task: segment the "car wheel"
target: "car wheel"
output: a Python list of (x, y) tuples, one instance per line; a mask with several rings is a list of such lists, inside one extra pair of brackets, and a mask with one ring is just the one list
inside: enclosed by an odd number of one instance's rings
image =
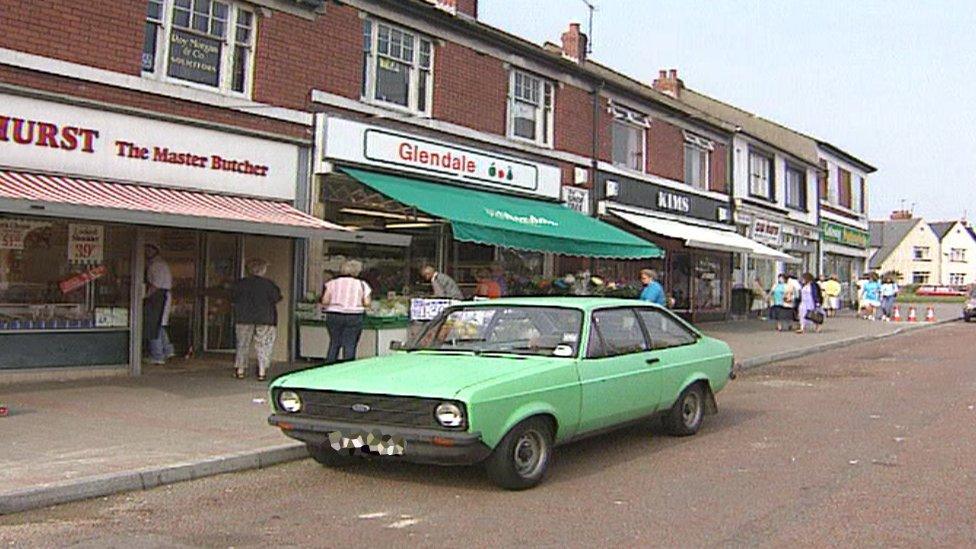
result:
[(357, 458), (346, 453), (341, 453), (328, 446), (323, 446), (307, 443), (306, 445), (309, 454), (315, 461), (324, 466), (333, 467), (340, 467), (347, 466), (356, 462)]
[(513, 427), (505, 436), (486, 461), (486, 470), (491, 481), (497, 485), (510, 490), (521, 490), (533, 487), (541, 482), (548, 468), (552, 453), (553, 441), (552, 429), (548, 421), (538, 417), (528, 419)]
[(704, 414), (705, 402), (705, 393), (701, 384), (697, 383), (686, 388), (681, 394), (671, 409), (663, 419), (666, 430), (673, 436), (687, 436), (695, 434), (701, 426)]

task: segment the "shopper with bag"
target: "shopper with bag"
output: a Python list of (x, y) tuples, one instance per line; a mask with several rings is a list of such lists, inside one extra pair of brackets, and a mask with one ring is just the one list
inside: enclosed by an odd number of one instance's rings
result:
[(357, 347), (363, 328), (365, 313), (371, 302), (371, 287), (363, 280), (358, 278), (362, 270), (362, 262), (354, 260), (348, 260), (342, 264), (339, 276), (326, 283), (321, 302), (326, 311), (326, 326), (330, 340), (326, 360), (327, 365), (338, 362), (341, 350), (342, 361), (355, 360)]
[(800, 334), (805, 333), (807, 324), (812, 322), (816, 332), (820, 332), (824, 319), (825, 315), (823, 311), (823, 295), (819, 286), (811, 273), (804, 273), (802, 276), (802, 286), (799, 293), (800, 297), (799, 304), (799, 327), (796, 332)]

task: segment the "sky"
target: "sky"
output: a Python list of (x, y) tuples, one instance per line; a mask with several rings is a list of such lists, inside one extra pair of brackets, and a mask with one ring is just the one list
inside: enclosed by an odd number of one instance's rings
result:
[[(971, 36), (976, 25), (976, 0), (588, 0), (595, 5), (592, 59), (650, 84), (659, 69), (676, 68), (685, 86), (832, 144), (878, 168), (868, 179), (870, 218), (880, 220), (903, 205), (928, 221), (968, 218), (976, 222), (976, 44)], [(484, 22), (540, 44), (546, 41), (556, 42), (572, 20), (587, 30), (588, 10), (583, 0), (479, 0), (479, 18)]]

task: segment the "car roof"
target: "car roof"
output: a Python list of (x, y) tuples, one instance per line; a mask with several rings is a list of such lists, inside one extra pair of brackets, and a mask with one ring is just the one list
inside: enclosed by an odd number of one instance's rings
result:
[(464, 306), (472, 305), (483, 306), (513, 305), (526, 306), (548, 306), (579, 309), (587, 311), (600, 308), (626, 306), (634, 306), (657, 307), (654, 303), (634, 299), (582, 296), (528, 296), (526, 297), (513, 297), (464, 302)]

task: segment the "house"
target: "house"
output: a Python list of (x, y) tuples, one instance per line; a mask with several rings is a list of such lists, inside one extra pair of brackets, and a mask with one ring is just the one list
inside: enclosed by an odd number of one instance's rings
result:
[(870, 222), (870, 248), (874, 251), (869, 262), (870, 269), (882, 274), (897, 273), (898, 284), (936, 284), (941, 280), (940, 243), (938, 235), (924, 220), (912, 217), (908, 212), (895, 212), (890, 220)]
[(929, 224), (939, 239), (940, 244), (938, 257), (940, 262), (940, 284), (958, 286), (976, 283), (976, 236), (966, 221), (959, 220), (955, 221), (935, 222)]

